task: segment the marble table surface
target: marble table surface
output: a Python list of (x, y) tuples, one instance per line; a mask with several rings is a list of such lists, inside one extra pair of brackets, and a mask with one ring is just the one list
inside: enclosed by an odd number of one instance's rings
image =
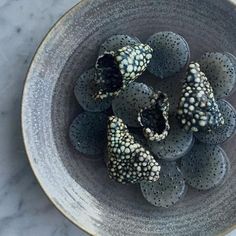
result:
[[(0, 236), (82, 236), (86, 235), (61, 215), (43, 193), (36, 180), (29, 165), (24, 148), (22, 138), (20, 123), (20, 110), (22, 90), (26, 73), (32, 57), (39, 43), (52, 24), (68, 9), (78, 2), (78, 0), (0, 0), (0, 124), (0, 171), (1, 175), (0, 182)], [(236, 230), (227, 236), (236, 236)]]

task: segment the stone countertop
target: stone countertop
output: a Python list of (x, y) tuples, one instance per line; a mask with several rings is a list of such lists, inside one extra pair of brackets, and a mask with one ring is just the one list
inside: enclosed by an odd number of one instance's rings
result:
[[(77, 0), (0, 0), (0, 124), (0, 171), (1, 175), (0, 182), (0, 236), (80, 236), (87, 235), (77, 228), (71, 223), (60, 213), (55, 208), (42, 191), (37, 182), (28, 163), (22, 139), (20, 121), (21, 97), (26, 73), (33, 55), (37, 47), (44, 36), (55, 21), (68, 9), (78, 2)], [(236, 236), (236, 231), (235, 231), (227, 236)]]

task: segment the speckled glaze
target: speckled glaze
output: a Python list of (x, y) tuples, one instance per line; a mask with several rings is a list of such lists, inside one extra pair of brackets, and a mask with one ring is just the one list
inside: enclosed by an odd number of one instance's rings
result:
[[(142, 196), (137, 185), (122, 185), (112, 182), (108, 177), (103, 161), (89, 161), (75, 151), (69, 142), (68, 129), (70, 123), (80, 110), (73, 93), (76, 78), (95, 63), (99, 47), (104, 40), (114, 34), (126, 34), (137, 37), (144, 41), (155, 32), (162, 31), (173, 31), (181, 35), (188, 41), (191, 51), (191, 60), (195, 60), (206, 51), (226, 51), (236, 54), (236, 6), (231, 2), (224, 0), (208, 0), (204, 1), (186, 0), (144, 0), (83, 0), (63, 17), (52, 29), (39, 48), (32, 63), (26, 81), (23, 98), (22, 116), (23, 132), (27, 151), (31, 165), (42, 187), (50, 199), (63, 214), (77, 225), (92, 235), (112, 236), (131, 235), (214, 235), (221, 234), (233, 226), (236, 222), (236, 137), (232, 139), (224, 145), (232, 166), (231, 171), (223, 186), (210, 191), (200, 192), (190, 189), (184, 200), (167, 209), (159, 209), (149, 205)], [(230, 97), (231, 104), (236, 105), (236, 95)]]

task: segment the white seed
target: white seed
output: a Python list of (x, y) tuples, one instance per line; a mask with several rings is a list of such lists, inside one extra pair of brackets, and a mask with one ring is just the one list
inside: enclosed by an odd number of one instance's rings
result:
[(189, 100), (189, 102), (193, 104), (195, 101), (195, 100), (192, 96)]
[(138, 166), (137, 169), (137, 171), (141, 171), (142, 170), (140, 166)]
[(120, 71), (122, 75), (126, 73), (125, 72), (122, 68)]
[(194, 111), (194, 106), (192, 105), (190, 105), (189, 108), (190, 111)]
[(142, 164), (143, 166), (147, 166), (147, 162), (143, 162)]
[(203, 127), (206, 126), (207, 122), (203, 120), (200, 120), (199, 123), (199, 125)]
[(208, 119), (207, 116), (201, 116), (201, 120), (205, 120), (206, 121)]
[(141, 155), (139, 158), (140, 163), (141, 162), (145, 160), (144, 159)]
[(128, 63), (128, 62), (125, 58), (122, 62), (121, 60), (121, 64), (126, 65), (127, 67)]
[(127, 70), (129, 73), (133, 72), (133, 66), (132, 65), (128, 65)]
[(190, 72), (194, 74), (197, 73), (196, 69), (191, 69)]
[(189, 66), (189, 68), (195, 68), (195, 64), (191, 63)]
[(189, 95), (189, 93), (187, 92), (183, 95), (186, 97), (190, 96)]
[(132, 79), (135, 78), (135, 73), (133, 71), (130, 75), (130, 76)]
[(130, 149), (128, 148), (126, 148), (125, 151), (126, 154), (129, 154), (130, 153)]
[(140, 61), (141, 60), (143, 60), (143, 55), (141, 53), (139, 56)]
[(198, 132), (198, 128), (194, 127), (193, 127), (190, 129), (194, 132)]
[(151, 54), (147, 54), (146, 57), (149, 61), (152, 57), (152, 55)]
[(130, 58), (128, 58), (128, 63), (131, 64), (133, 63), (133, 60)]
[(158, 171), (158, 166), (153, 166), (151, 170), (154, 172)]
[(116, 59), (118, 61), (122, 61), (122, 57), (121, 56), (117, 56)]

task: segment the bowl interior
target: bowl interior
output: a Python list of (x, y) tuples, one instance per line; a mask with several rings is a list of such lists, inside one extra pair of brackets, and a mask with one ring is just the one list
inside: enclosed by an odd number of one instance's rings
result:
[[(173, 31), (182, 35), (189, 44), (191, 52), (191, 60), (195, 60), (203, 53), (207, 51), (226, 51), (236, 54), (236, 32), (235, 25), (236, 21), (235, 6), (227, 1), (215, 1), (211, 0), (201, 1), (150, 0), (146, 1), (138, 0), (134, 1), (112, 0), (83, 0), (67, 13), (53, 28), (39, 48), (29, 71), (24, 92), (22, 114), (23, 131), (26, 147), (32, 167), (40, 183), (48, 196), (65, 215), (76, 224), (91, 234), (104, 235), (215, 235), (232, 226), (236, 221), (236, 161), (234, 157), (236, 150), (236, 138), (233, 138), (223, 146), (229, 157), (231, 164), (231, 170), (227, 179), (223, 185), (213, 190), (204, 192), (198, 192), (190, 188), (184, 200), (167, 209), (156, 208), (148, 204), (143, 198), (137, 185), (122, 185), (114, 183), (108, 178), (105, 166), (103, 161), (89, 161), (73, 149), (68, 138), (68, 128), (72, 120), (81, 111), (72, 91), (76, 80), (81, 73), (94, 65), (100, 44), (107, 38), (114, 34), (126, 34), (140, 38), (144, 42), (152, 34), (159, 31)], [(236, 95), (229, 97), (230, 102), (236, 106)]]

